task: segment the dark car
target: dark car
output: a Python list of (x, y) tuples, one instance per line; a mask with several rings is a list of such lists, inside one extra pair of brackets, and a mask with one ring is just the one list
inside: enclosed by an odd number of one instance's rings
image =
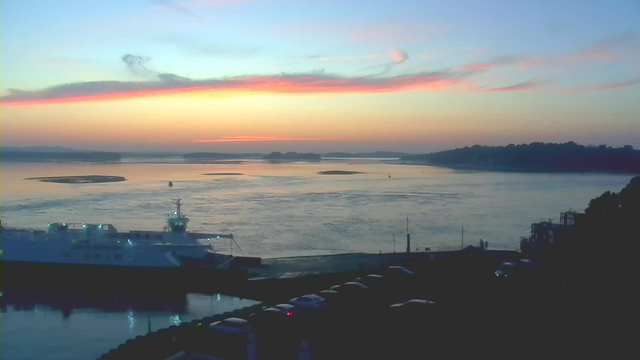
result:
[(406, 279), (415, 277), (415, 273), (401, 266), (389, 266), (385, 271), (384, 275), (391, 278), (404, 278)]
[(339, 303), (340, 297), (340, 296), (337, 291), (333, 290), (324, 290), (320, 292), (319, 291), (318, 295), (324, 298), (330, 306), (335, 306)]
[(370, 288), (379, 288), (383, 287), (388, 284), (387, 283), (386, 278), (380, 275), (376, 274), (370, 274), (365, 276), (354, 279), (354, 282), (360, 283), (365, 285)]
[(495, 277), (500, 278), (504, 278), (513, 277), (517, 275), (519, 271), (519, 268), (517, 264), (513, 262), (506, 262), (502, 264), (501, 264), (500, 268), (494, 272)]

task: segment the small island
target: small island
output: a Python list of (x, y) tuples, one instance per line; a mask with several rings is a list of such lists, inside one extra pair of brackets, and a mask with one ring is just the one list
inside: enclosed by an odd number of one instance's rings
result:
[(347, 175), (364, 174), (361, 172), (353, 171), (333, 170), (329, 170), (327, 171), (321, 171), (317, 173), (320, 175)]
[(245, 175), (242, 173), (235, 173), (231, 172), (225, 173), (226, 172), (223, 172), (219, 173), (209, 173), (203, 174), (201, 175), (210, 176), (224, 176)]
[(289, 152), (285, 153), (277, 152), (272, 152), (272, 153), (263, 157), (264, 159), (273, 160), (297, 161), (320, 161), (322, 157), (318, 154), (312, 153), (305, 153)]
[(192, 161), (227, 160), (250, 159), (257, 158), (262, 158), (263, 155), (255, 153), (248, 153), (232, 154), (228, 153), (206, 152), (197, 152), (195, 153), (188, 153), (183, 155), (183, 159)]
[(118, 182), (125, 181), (126, 178), (119, 176), (88, 175), (87, 175), (83, 176), (65, 176), (43, 177), (34, 177), (23, 179), (26, 180), (37, 180), (42, 182), (46, 182), (66, 184), (80, 184), (97, 183)]

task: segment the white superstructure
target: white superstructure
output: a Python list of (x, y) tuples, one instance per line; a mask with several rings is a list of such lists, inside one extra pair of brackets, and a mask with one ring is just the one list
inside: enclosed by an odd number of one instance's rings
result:
[(173, 199), (178, 210), (168, 215), (166, 228), (162, 231), (139, 231), (119, 232), (112, 224), (64, 223), (49, 223), (47, 231), (2, 227), (0, 246), (2, 253), (0, 260), (4, 262), (15, 262), (90, 265), (105, 265), (135, 267), (160, 267), (169, 268), (182, 266), (189, 262), (206, 260), (216, 267), (224, 267), (231, 256), (216, 254), (212, 241), (224, 238), (234, 242), (233, 235), (190, 233), (186, 231), (189, 219), (181, 213), (181, 199)]

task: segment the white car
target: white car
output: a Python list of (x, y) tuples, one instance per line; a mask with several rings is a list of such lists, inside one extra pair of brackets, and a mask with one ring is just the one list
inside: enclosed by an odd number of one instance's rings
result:
[(312, 294), (308, 294), (300, 297), (294, 298), (289, 301), (289, 303), (300, 309), (320, 309), (326, 307), (326, 300), (318, 295)]
[(230, 335), (247, 335), (252, 332), (252, 328), (249, 322), (246, 320), (238, 318), (228, 318), (221, 321), (214, 322), (209, 325), (209, 329), (214, 331), (218, 333)]

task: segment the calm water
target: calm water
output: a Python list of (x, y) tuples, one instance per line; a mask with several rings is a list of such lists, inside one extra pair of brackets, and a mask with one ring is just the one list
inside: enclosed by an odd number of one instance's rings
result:
[[(571, 208), (583, 210), (590, 199), (607, 190), (619, 191), (632, 176), (593, 174), (536, 174), (463, 172), (434, 167), (397, 165), (378, 160), (357, 160), (308, 163), (273, 164), (260, 161), (250, 161), (240, 164), (190, 165), (167, 162), (155, 164), (139, 159), (120, 164), (106, 165), (84, 164), (34, 164), (2, 163), (0, 175), (2, 221), (15, 226), (42, 228), (52, 221), (111, 223), (121, 230), (160, 230), (164, 225), (165, 214), (172, 210), (170, 197), (184, 197), (184, 210), (191, 219), (190, 229), (195, 231), (232, 232), (246, 254), (266, 257), (364, 251), (364, 252), (393, 251), (393, 233), (398, 239), (398, 250), (402, 249), (407, 215), (414, 247), (460, 246), (460, 225), (465, 227), (465, 240), (476, 244), (481, 237), (493, 246), (515, 247), (519, 237), (527, 233), (531, 222), (550, 217), (557, 218), (560, 212)], [(146, 332), (149, 318), (154, 329), (252, 304), (248, 300), (191, 294), (175, 298), (96, 297), (92, 296), (10, 292), (4, 290), (0, 347), (2, 359), (51, 359), (94, 358), (126, 340)], [(121, 175), (129, 180), (119, 183), (70, 185), (23, 180), (28, 177), (62, 175)], [(347, 170), (364, 172), (358, 175), (317, 175), (322, 170)], [(203, 176), (215, 172), (239, 172), (243, 176)], [(230, 244), (220, 243), (219, 250), (227, 249)]]
[(93, 359), (131, 338), (147, 333), (149, 326), (154, 330), (251, 305), (257, 303), (250, 300), (244, 300), (217, 294), (213, 295), (187, 294), (144, 296), (104, 296), (81, 294), (56, 293), (41, 291), (17, 291), (4, 290), (2, 298), (2, 312), (0, 316), (0, 358), (14, 360), (34, 360)]
[[(265, 257), (362, 251), (363, 252), (393, 251), (393, 233), (399, 240), (404, 238), (407, 215), (413, 244), (417, 247), (455, 246), (460, 244), (460, 227), (464, 224), (466, 240), (475, 244), (481, 238), (497, 246), (516, 246), (519, 236), (527, 234), (531, 222), (546, 218), (557, 218), (560, 212), (571, 208), (583, 210), (590, 199), (607, 190), (618, 191), (632, 179), (630, 175), (584, 174), (538, 174), (467, 172), (424, 166), (395, 165), (379, 160), (324, 161), (320, 163), (272, 164), (260, 161), (250, 161), (240, 164), (191, 165), (179, 164), (152, 164), (140, 160), (110, 165), (80, 164), (20, 164), (3, 162), (0, 174), (2, 221), (11, 225), (45, 229), (47, 223), (56, 221), (110, 223), (122, 230), (162, 230), (167, 212), (172, 210), (171, 197), (184, 197), (183, 210), (191, 220), (190, 231), (232, 232), (245, 254)], [(92, 175), (123, 175), (129, 180), (117, 183), (72, 185), (23, 180), (29, 176)], [(365, 172), (358, 175), (317, 175), (318, 171), (338, 169)], [(203, 176), (213, 172), (239, 172), (242, 176)], [(229, 243), (221, 243), (220, 250), (228, 249)], [(170, 189), (167, 181), (174, 181)]]

